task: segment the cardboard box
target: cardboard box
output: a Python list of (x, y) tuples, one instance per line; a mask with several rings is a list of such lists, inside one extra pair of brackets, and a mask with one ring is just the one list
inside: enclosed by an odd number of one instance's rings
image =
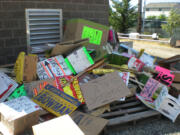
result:
[(97, 49), (99, 46), (104, 45), (106, 44), (108, 39), (109, 27), (90, 21), (82, 19), (73, 19), (68, 21), (67, 22), (64, 37), (64, 41), (73, 40), (89, 38), (89, 45), (86, 47), (89, 49)]
[(83, 46), (87, 45), (89, 41), (89, 39), (84, 39), (80, 40), (74, 40), (60, 43), (56, 44), (56, 46), (52, 49), (51, 56), (63, 55), (67, 55), (76, 49)]
[(85, 134), (86, 135), (99, 135), (100, 131), (101, 132), (108, 122), (109, 121), (102, 118), (97, 117), (87, 114), (77, 111), (76, 111), (72, 113), (71, 116), (72, 118), (75, 122)]
[(39, 114), (40, 108), (38, 105), (33, 102), (28, 98), (24, 96), (22, 97), (5, 102), (1, 103), (0, 106), (1, 119), (1, 123), (7, 128), (10, 135), (16, 135), (23, 132), (25, 129), (30, 128), (34, 125), (38, 123)]
[(110, 103), (114, 101), (118, 100), (123, 97), (125, 97), (131, 93), (124, 82), (122, 78), (120, 77), (119, 72), (115, 71), (117, 72), (110, 73), (98, 78), (88, 82), (89, 83), (87, 83), (80, 85), (82, 93), (84, 97), (86, 103), (89, 110), (93, 110), (94, 109)]
[(67, 66), (64, 60), (63, 56), (59, 55), (60, 56), (53, 57), (40, 62), (38, 62), (37, 67), (37, 74), (40, 80), (42, 80), (58, 77), (58, 76), (71, 75), (72, 73), (68, 67)]
[(174, 123), (176, 119), (180, 113), (180, 104), (179, 100), (168, 94), (168, 90), (167, 89), (163, 89), (158, 97), (155, 101), (155, 104), (156, 110), (163, 114), (165, 116), (172, 120)]
[(65, 60), (66, 63), (71, 71), (75, 74), (83, 71), (95, 63), (94, 62), (93, 60), (87, 51), (85, 47), (81, 47), (83, 48), (80, 48), (77, 50), (73, 52), (69, 55), (67, 57)]
[(34, 126), (32, 127), (34, 135), (85, 135), (75, 123), (71, 118), (69, 115), (66, 115), (59, 117), (48, 121)]
[(77, 109), (77, 108), (81, 103), (76, 99), (68, 95), (54, 87), (50, 85), (46, 85), (46, 86), (37, 96), (33, 97), (33, 101), (38, 104), (45, 109), (57, 116), (60, 116), (66, 114), (70, 114)]

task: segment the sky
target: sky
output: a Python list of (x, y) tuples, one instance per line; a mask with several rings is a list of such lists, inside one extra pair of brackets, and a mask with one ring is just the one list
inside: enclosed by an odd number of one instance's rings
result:
[[(152, 3), (157, 2), (180, 2), (180, 0), (146, 0), (146, 4), (150, 3), (154, 2)], [(133, 5), (137, 5), (138, 1), (139, 0), (130, 0), (132, 1), (131, 4)], [(110, 4), (111, 4), (111, 0), (110, 0)], [(121, 1), (123, 0), (118, 0)], [(143, 0), (143, 1), (144, 1), (145, 0)]]

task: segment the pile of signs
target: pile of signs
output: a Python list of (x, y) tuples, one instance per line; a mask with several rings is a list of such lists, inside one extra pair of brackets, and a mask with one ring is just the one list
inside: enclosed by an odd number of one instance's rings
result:
[(108, 112), (112, 111), (111, 104), (116, 102), (123, 103), (130, 97), (134, 96), (138, 97), (135, 100), (143, 103), (150, 108), (159, 112), (170, 119), (174, 122), (180, 113), (180, 86), (180, 72), (175, 65), (180, 61), (179, 56), (173, 57), (166, 60), (162, 60), (157, 63), (155, 58), (144, 53), (144, 49), (138, 52), (127, 46), (123, 45), (116, 45), (114, 51), (109, 43), (107, 44), (109, 28), (105, 26), (81, 19), (75, 19), (67, 22), (64, 38), (64, 42), (58, 44), (46, 54), (46, 58), (39, 60), (37, 55), (32, 54), (26, 55), (23, 51), (19, 54), (14, 68), (15, 78), (14, 80), (1, 71), (0, 74), (0, 110), (1, 116), (0, 131), (5, 134), (9, 134), (14, 135), (22, 133), (28, 128), (32, 128), (34, 135), (47, 135), (51, 134), (56, 135), (71, 135), (98, 135), (108, 123), (107, 119), (102, 118)]

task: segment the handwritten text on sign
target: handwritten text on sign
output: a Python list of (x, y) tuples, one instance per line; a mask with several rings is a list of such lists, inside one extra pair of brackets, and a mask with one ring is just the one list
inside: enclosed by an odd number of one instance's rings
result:
[(151, 78), (150, 78), (146, 84), (143, 90), (140, 94), (141, 96), (152, 101), (152, 97), (155, 92), (158, 88), (159, 86), (159, 82)]
[(103, 33), (102, 31), (89, 27), (85, 26), (84, 25), (82, 35), (82, 39), (89, 38), (89, 42), (96, 45), (100, 45), (101, 43), (101, 41)]
[(157, 66), (156, 66), (155, 70), (159, 72), (159, 74), (154, 78), (157, 80), (167, 85), (168, 86), (170, 86), (171, 85), (173, 81), (175, 76), (174, 75), (170, 73), (170, 70)]

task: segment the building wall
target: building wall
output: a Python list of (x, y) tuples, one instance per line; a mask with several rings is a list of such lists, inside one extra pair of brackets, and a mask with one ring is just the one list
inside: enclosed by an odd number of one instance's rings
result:
[(82, 18), (94, 21), (103, 24), (108, 25), (108, 16), (109, 0), (0, 0), (0, 65), (10, 63), (14, 63), (20, 51), (26, 51), (26, 45), (27, 47), (26, 39), (26, 35), (25, 14), (25, 9), (28, 8), (37, 8), (58, 9), (63, 9), (63, 13), (64, 23), (67, 19), (78, 18)]
[(170, 13), (170, 11), (146, 11), (145, 16), (146, 19), (148, 16), (159, 16), (163, 14), (167, 16), (168, 17)]

